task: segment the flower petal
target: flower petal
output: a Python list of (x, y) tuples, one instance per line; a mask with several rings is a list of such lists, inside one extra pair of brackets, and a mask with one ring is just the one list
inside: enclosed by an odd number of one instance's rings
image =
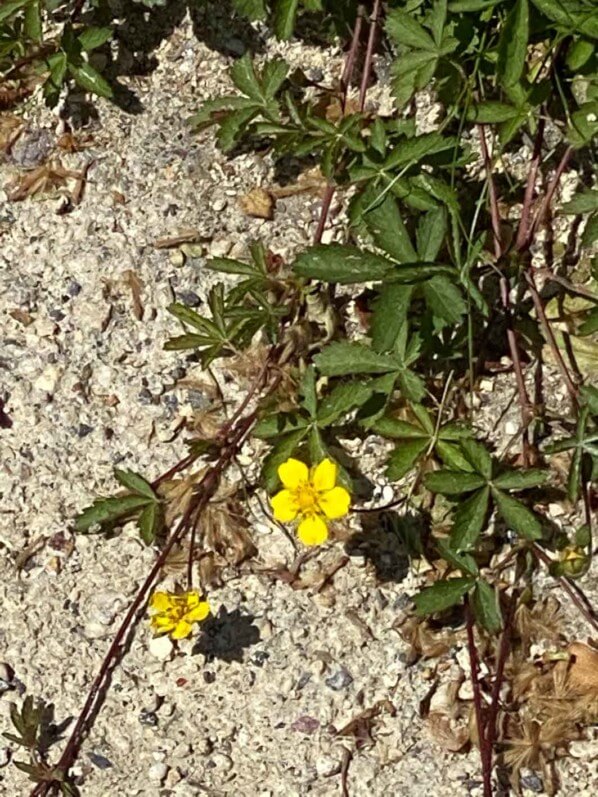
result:
[(351, 498), (347, 490), (342, 487), (338, 486), (319, 495), (318, 499), (318, 503), (328, 519), (336, 519), (342, 517), (348, 513)]
[(184, 617), (184, 620), (189, 623), (200, 622), (204, 620), (209, 615), (210, 611), (210, 607), (208, 601), (203, 601), (186, 613)]
[(168, 633), (176, 627), (177, 621), (161, 615), (156, 615), (151, 618), (151, 627), (155, 634), (159, 635)]
[(298, 535), (300, 539), (304, 544), (309, 546), (314, 545), (319, 545), (325, 542), (328, 536), (328, 531), (327, 526), (323, 519), (316, 515), (310, 515), (302, 520), (298, 528)]
[(184, 620), (180, 620), (177, 624), (171, 634), (171, 639), (182, 639), (188, 637), (192, 631), (192, 624)]
[(324, 491), (331, 490), (335, 486), (337, 474), (337, 465), (331, 460), (326, 458), (319, 463), (315, 469), (312, 479), (313, 486), (318, 491)]
[(281, 491), (269, 499), (272, 507), (275, 519), (281, 522), (290, 522), (296, 518), (298, 511), (298, 506), (293, 493), (290, 490), (286, 489)]
[(281, 481), (285, 488), (292, 490), (296, 489), (300, 483), (308, 482), (309, 472), (307, 466), (302, 462), (293, 458), (289, 458), (286, 462), (280, 465), (278, 469), (278, 474)]
[(201, 600), (199, 593), (196, 591), (189, 591), (185, 593), (185, 609), (190, 610), (198, 606)]
[(161, 591), (159, 591), (152, 594), (149, 604), (150, 608), (160, 612), (164, 612), (171, 608), (173, 604), (172, 599), (169, 593)]

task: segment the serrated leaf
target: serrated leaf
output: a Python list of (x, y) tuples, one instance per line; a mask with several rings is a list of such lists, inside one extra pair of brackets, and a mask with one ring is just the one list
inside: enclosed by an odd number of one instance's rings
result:
[(399, 445), (390, 455), (387, 461), (386, 472), (387, 478), (391, 481), (396, 481), (402, 478), (415, 467), (419, 458), (424, 454), (429, 445), (429, 439), (406, 440)]
[(379, 255), (359, 249), (355, 247), (333, 244), (313, 246), (301, 253), (293, 265), (294, 272), (300, 276), (320, 280), (326, 282), (336, 282), (342, 284), (349, 284), (380, 280), (394, 267), (393, 262)]
[(405, 326), (413, 292), (413, 286), (398, 283), (384, 286), (374, 306), (370, 331), (372, 339), (372, 348), (378, 352), (386, 352), (393, 349), (399, 335)]
[(449, 543), (446, 539), (437, 539), (435, 543), (438, 552), (443, 559), (454, 567), (470, 575), (475, 576), (479, 573), (479, 569), (472, 556), (466, 553), (461, 553), (452, 549)]
[(376, 245), (387, 253), (398, 263), (418, 261), (417, 255), (410, 239), (409, 234), (401, 217), (397, 203), (394, 197), (387, 194), (383, 200), (365, 213), (363, 217), (367, 227)]
[(364, 344), (343, 341), (329, 344), (323, 351), (314, 358), (315, 365), (324, 376), (343, 376), (363, 373), (382, 374), (399, 370), (399, 366), (395, 358), (389, 355), (377, 353)]
[(371, 428), (373, 432), (392, 439), (405, 439), (403, 440), (423, 439), (429, 443), (430, 437), (429, 432), (422, 428), (406, 421), (387, 416), (379, 419), (373, 424)]
[(388, 35), (395, 43), (408, 46), (415, 49), (436, 52), (437, 48), (433, 39), (430, 35), (413, 17), (413, 15), (401, 9), (393, 9), (389, 11), (386, 23), (386, 30)]
[(428, 615), (443, 611), (459, 603), (466, 593), (470, 591), (476, 582), (474, 578), (470, 577), (460, 577), (443, 581), (439, 581), (429, 587), (425, 588), (413, 598), (418, 615)]
[(119, 483), (137, 495), (143, 496), (153, 501), (157, 501), (158, 499), (153, 490), (150, 483), (145, 480), (142, 476), (129, 470), (125, 470), (114, 468), (114, 474)]
[(389, 153), (384, 163), (384, 168), (388, 170), (398, 169), (408, 165), (417, 163), (426, 156), (454, 148), (455, 144), (455, 139), (450, 137), (446, 137), (437, 132), (431, 132), (405, 139), (396, 145)]
[(520, 490), (538, 486), (545, 483), (549, 475), (547, 471), (539, 469), (529, 469), (531, 470), (521, 471), (513, 470), (502, 473), (493, 479), (493, 484), (498, 488), (505, 490), (512, 490), (510, 489)]
[(75, 527), (77, 531), (82, 532), (88, 531), (91, 527), (97, 524), (101, 525), (125, 519), (136, 511), (148, 504), (149, 498), (137, 495), (129, 495), (121, 497), (113, 497), (96, 500), (91, 506), (86, 508), (75, 520)]
[(542, 539), (542, 527), (537, 517), (526, 507), (520, 502), (500, 490), (493, 488), (492, 493), (498, 511), (501, 516), (509, 528), (517, 533), (524, 538), (530, 540)]
[(371, 382), (354, 380), (336, 385), (328, 395), (324, 396), (318, 407), (317, 416), (318, 426), (323, 427), (331, 425), (352, 410), (363, 405), (371, 397), (373, 390)]
[(522, 75), (526, 57), (529, 33), (529, 11), (528, 0), (518, 0), (508, 14), (500, 36), (498, 47), (498, 59), (497, 70), (503, 86), (508, 87), (518, 83)]
[(266, 16), (266, 11), (265, 0), (233, 0), (233, 6), (238, 12), (252, 20), (263, 20)]
[(248, 52), (236, 60), (230, 70), (230, 75), (234, 84), (243, 94), (259, 104), (264, 103), (264, 96), (256, 73), (251, 55)]
[(267, 62), (263, 67), (261, 79), (264, 95), (269, 99), (273, 99), (285, 80), (289, 70), (288, 64), (282, 59), (278, 58)]
[(32, 40), (41, 43), (42, 37), (41, 0), (31, 0), (25, 10), (24, 25), (24, 29), (28, 37)]
[(153, 502), (144, 508), (140, 515), (138, 523), (141, 538), (148, 546), (154, 543), (155, 539), (159, 536), (163, 528), (164, 522), (164, 517), (162, 507), (159, 502)]
[(492, 458), (485, 446), (477, 441), (472, 439), (464, 439), (461, 444), (463, 452), (468, 460), (477, 472), (481, 474), (486, 480), (490, 479), (492, 475), (493, 465)]
[(470, 598), (470, 602), (474, 616), (478, 624), (482, 626), (488, 633), (495, 634), (499, 632), (503, 625), (497, 590), (484, 581), (479, 579)]
[(68, 62), (68, 69), (77, 84), (87, 91), (99, 96), (109, 99), (113, 97), (113, 91), (110, 85), (100, 73), (88, 63), (84, 62), (78, 65)]
[(450, 539), (452, 548), (457, 551), (469, 551), (474, 547), (480, 534), (484, 527), (488, 512), (489, 504), (490, 488), (485, 486), (459, 504), (454, 515), (454, 522)]
[(436, 452), (448, 469), (454, 471), (472, 471), (472, 467), (458, 446), (445, 440), (439, 439), (436, 444), (435, 448)]
[(492, 124), (505, 122), (519, 115), (520, 111), (517, 107), (496, 101), (487, 101), (470, 108), (467, 115), (468, 120), (481, 124)]
[(233, 149), (241, 135), (245, 132), (249, 124), (259, 113), (261, 109), (253, 106), (231, 111), (220, 123), (219, 129), (217, 135), (218, 143), (222, 150), (226, 153)]
[(423, 283), (422, 289), (428, 306), (435, 317), (452, 324), (457, 324), (468, 308), (459, 289), (445, 275), (437, 275)]
[(261, 439), (270, 439), (278, 437), (300, 429), (304, 429), (310, 425), (309, 419), (304, 416), (297, 413), (282, 413), (269, 416), (260, 420), (254, 427), (252, 431), (253, 435)]
[(441, 206), (421, 216), (417, 230), (417, 252), (420, 260), (431, 262), (435, 260), (441, 248), (447, 229), (447, 213), (445, 207)]
[(297, 12), (299, 0), (276, 0), (273, 23), (275, 33), (278, 38), (284, 40), (290, 39), (293, 33)]
[(186, 334), (172, 338), (165, 342), (164, 347), (165, 350), (184, 350), (204, 347), (212, 345), (214, 344), (213, 338), (204, 335), (192, 334)]
[(486, 480), (480, 474), (446, 470), (441, 470), (427, 474), (424, 480), (425, 485), (430, 491), (448, 495), (456, 495), (476, 490), (486, 485)]

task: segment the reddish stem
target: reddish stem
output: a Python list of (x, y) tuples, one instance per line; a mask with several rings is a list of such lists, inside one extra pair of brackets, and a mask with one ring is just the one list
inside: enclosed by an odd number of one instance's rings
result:
[(529, 220), (531, 213), (534, 191), (541, 158), (541, 154), (544, 134), (545, 122), (542, 117), (538, 122), (538, 127), (525, 191), (521, 217), (518, 229), (515, 246), (518, 250), (522, 249), (528, 236)]
[(474, 707), (478, 732), (480, 755), (482, 767), (483, 791), (484, 797), (492, 797), (492, 755), (488, 756), (488, 750), (485, 719), (483, 709), (483, 701), (479, 676), (479, 659), (475, 642), (473, 617), (469, 603), (466, 597), (465, 609), (468, 650), (470, 661), (470, 675), (472, 684), (474, 700)]
[(547, 189), (544, 199), (541, 204), (532, 221), (527, 239), (524, 248), (529, 248), (533, 241), (538, 227), (543, 220), (551, 203), (563, 173), (567, 166), (574, 149), (572, 146), (568, 146), (565, 151), (558, 165), (552, 180)]
[(364, 112), (366, 97), (370, 79), (373, 55), (376, 39), (378, 23), (380, 14), (380, 0), (375, 0), (371, 20), (363, 72), (360, 90), (359, 103), (359, 111)]

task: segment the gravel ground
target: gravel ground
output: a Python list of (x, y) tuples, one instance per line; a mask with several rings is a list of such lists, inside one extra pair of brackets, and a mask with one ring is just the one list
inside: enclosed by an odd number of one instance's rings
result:
[[(272, 250), (285, 256), (310, 241), (319, 201), (308, 193), (278, 201), (273, 222), (246, 217), (237, 201), (250, 190), (273, 181), (271, 161), (252, 153), (226, 160), (214, 145), (212, 134), (192, 135), (185, 121), (203, 99), (229, 89), (226, 68), (245, 44), (223, 28), (209, 46), (193, 36), (190, 21), (183, 21), (158, 47), (154, 71), (128, 80), (143, 105), (142, 113), (129, 115), (105, 102), (97, 102), (98, 118), (88, 123), (89, 149), (60, 157), (64, 165), (75, 170), (92, 161), (82, 203), (66, 214), (64, 196), (8, 203), (0, 192), (0, 313), (2, 334), (0, 394), (13, 427), (1, 430), (0, 497), (0, 596), (3, 608), (0, 657), (15, 673), (11, 688), (0, 696), (1, 725), (8, 729), (9, 702), (24, 693), (55, 703), (57, 723), (77, 715), (121, 615), (154, 558), (131, 527), (115, 539), (72, 535), (71, 518), (97, 494), (114, 492), (113, 466), (130, 467), (153, 478), (183, 455), (183, 443), (172, 435), (179, 422), (210, 401), (191, 357), (163, 351), (163, 343), (178, 330), (165, 308), (173, 298), (198, 306), (215, 278), (203, 269), (203, 254), (243, 253), (251, 239), (262, 235)], [(77, 765), (85, 797), (116, 795), (340, 795), (344, 749), (354, 752), (347, 779), (351, 795), (481, 794), (477, 752), (453, 757), (431, 742), (419, 717), (419, 704), (430, 688), (431, 671), (425, 661), (410, 667), (396, 625), (417, 585), (416, 576), (405, 571), (394, 581), (381, 578), (363, 557), (355, 554), (326, 590), (297, 590), (263, 575), (247, 574), (210, 593), (214, 616), (200, 641), (182, 642), (177, 653), (166, 639), (154, 644), (146, 624), (140, 626)], [(28, 127), (0, 174), (2, 186), (22, 167), (42, 161), (62, 130), (56, 118), (34, 100), (27, 109)], [(282, 52), (291, 63), (337, 75), (341, 56), (302, 45), (267, 43), (267, 53)], [(291, 563), (295, 552), (279, 531), (262, 521), (255, 530), (261, 568)], [(372, 743), (357, 751), (352, 740), (333, 733), (377, 701), (392, 701), (382, 706)], [(564, 795), (596, 794), (596, 762), (571, 759), (564, 766)], [(0, 793), (10, 796), (29, 793), (26, 777), (9, 763), (15, 749), (0, 742)], [(154, 240), (194, 229), (199, 243), (185, 260), (179, 250), (155, 249)], [(331, 545), (306, 567), (314, 582), (343, 556), (342, 546)], [(143, 319), (137, 318), (131, 287), (134, 277), (140, 279)], [(542, 793), (542, 778), (529, 772), (525, 793)], [(232, 375), (221, 372), (233, 399), (237, 391)], [(390, 548), (381, 561), (392, 564)]]

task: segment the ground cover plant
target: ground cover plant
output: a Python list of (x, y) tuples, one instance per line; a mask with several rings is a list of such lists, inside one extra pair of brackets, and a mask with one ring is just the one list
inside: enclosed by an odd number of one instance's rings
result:
[[(188, 122), (199, 132), (213, 127), (220, 147), (232, 157), (245, 146), (318, 171), (325, 185), (314, 244), (286, 263), (264, 241), (256, 241), (247, 260), (214, 256), (207, 267), (224, 278), (209, 292), (209, 315), (172, 303), (173, 335), (165, 347), (198, 355), (205, 369), (222, 362), (243, 364), (247, 395), (220, 425), (189, 437), (189, 455), (156, 478), (116, 469), (119, 493), (97, 499), (74, 520), (78, 533), (114, 533), (132, 519), (157, 556), (113, 641), (59, 758), (48, 755), (53, 712), (29, 699), (13, 710), (11, 740), (27, 749), (30, 758), (16, 763), (36, 782), (31, 795), (78, 792), (70, 773), (117, 662), (149, 603), (153, 631), (179, 639), (198, 632), (209, 613), (210, 550), (253, 550), (247, 523), (214, 525), (212, 500), (224, 492), (240, 513), (248, 489), (263, 495), (273, 522), (305, 548), (335, 543), (347, 516), (397, 520), (407, 510), (419, 519), (417, 534), (400, 539), (412, 563), (425, 563), (411, 616), (401, 631), (413, 657), (440, 657), (461, 634), (469, 651), (471, 700), (457, 699), (458, 683), (444, 690), (445, 707), (430, 704), (421, 711), (449, 751), (478, 746), (484, 796), (507, 782), (516, 790), (522, 767), (541, 769), (551, 792), (559, 788), (556, 758), (598, 718), (597, 647), (558, 637), (558, 608), (539, 592), (539, 577), (547, 569), (596, 634), (598, 618), (577, 583), (591, 569), (598, 460), (598, 390), (596, 380), (598, 189), (595, 184), (598, 123), (598, 12), (593, 0), (418, 0), (369, 4), (235, 0), (236, 11), (284, 38), (314, 34), (339, 36), (346, 50), (345, 68), (335, 85), (321, 85), (279, 59), (266, 61), (248, 52), (231, 65), (234, 92), (208, 100)], [(93, 51), (112, 46), (114, 10), (110, 3), (14, 2), (2, 4), (0, 65), (7, 79), (4, 103), (14, 105), (40, 84), (50, 104), (74, 87), (111, 99), (115, 87), (93, 64)], [(500, 447), (476, 426), (476, 397), (481, 379), (497, 373), (509, 373), (521, 421), (515, 436)], [(397, 497), (390, 505), (374, 505), (363, 473), (349, 443), (375, 438), (388, 453), (379, 465)], [(249, 438), (263, 451), (260, 474), (250, 485), (234, 477), (238, 454)], [(343, 243), (322, 243), (333, 196), (341, 196), (348, 214)], [(367, 95), (380, 89), (374, 58), (389, 62), (393, 111), (382, 115)], [(577, 511), (578, 522), (569, 535), (554, 527), (547, 510), (555, 497)], [(165, 565), (176, 550), (184, 553), (178, 589), (170, 593), (157, 586)], [(549, 651), (534, 659), (532, 644), (549, 640)], [(422, 103), (435, 112), (422, 127)]]

